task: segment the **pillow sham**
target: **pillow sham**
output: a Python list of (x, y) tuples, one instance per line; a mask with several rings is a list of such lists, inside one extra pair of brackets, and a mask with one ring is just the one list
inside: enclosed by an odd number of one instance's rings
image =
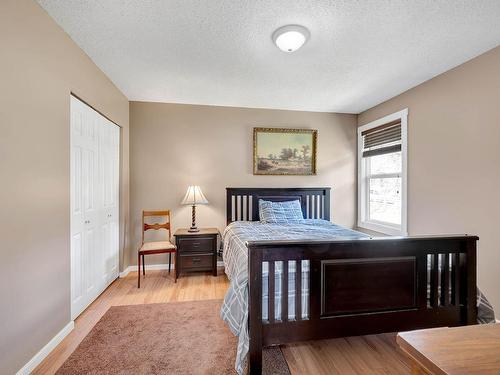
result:
[(268, 201), (260, 199), (259, 202), (259, 217), (261, 222), (270, 223), (294, 223), (304, 220), (303, 215), (301, 207), (299, 200), (286, 201), (278, 202)]

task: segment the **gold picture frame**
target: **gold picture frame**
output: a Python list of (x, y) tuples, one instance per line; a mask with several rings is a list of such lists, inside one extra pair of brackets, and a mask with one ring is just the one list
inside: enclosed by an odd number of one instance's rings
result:
[(253, 175), (316, 175), (317, 134), (317, 130), (311, 129), (279, 128), (253, 128)]

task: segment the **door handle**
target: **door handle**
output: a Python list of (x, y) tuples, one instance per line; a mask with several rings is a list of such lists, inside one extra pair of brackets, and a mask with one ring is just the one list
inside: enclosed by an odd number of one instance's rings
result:
[(199, 258), (192, 258), (193, 263), (197, 263), (201, 261), (201, 259)]

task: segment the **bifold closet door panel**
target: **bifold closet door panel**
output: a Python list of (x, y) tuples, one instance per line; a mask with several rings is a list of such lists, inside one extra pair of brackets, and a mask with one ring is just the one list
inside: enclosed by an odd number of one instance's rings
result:
[(100, 159), (102, 204), (101, 232), (103, 238), (102, 263), (102, 272), (101, 277), (107, 285), (118, 276), (119, 232), (119, 163), (120, 141), (120, 128), (104, 118), (101, 130), (101, 155)]
[(97, 280), (95, 262), (99, 252), (99, 239), (98, 228), (100, 216), (100, 204), (98, 190), (99, 185), (98, 162), (99, 121), (88, 107), (78, 100), (71, 98), (71, 142), (70, 180), (71, 200), (70, 204), (71, 210), (71, 269), (72, 313), (81, 312), (90, 302), (89, 297), (97, 292), (100, 286)]
[(71, 142), (70, 180), (71, 200), (70, 204), (71, 210), (71, 311), (73, 320), (118, 276), (119, 230), (118, 224), (119, 166), (119, 151), (120, 129), (86, 104), (71, 96)]

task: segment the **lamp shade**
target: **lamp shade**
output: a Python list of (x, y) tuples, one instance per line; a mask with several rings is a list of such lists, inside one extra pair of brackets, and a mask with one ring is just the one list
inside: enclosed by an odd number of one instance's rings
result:
[(194, 185), (188, 187), (186, 194), (183, 199), (181, 203), (181, 204), (186, 205), (208, 204), (208, 201), (203, 194), (202, 190), (201, 190), (200, 186), (196, 186)]

